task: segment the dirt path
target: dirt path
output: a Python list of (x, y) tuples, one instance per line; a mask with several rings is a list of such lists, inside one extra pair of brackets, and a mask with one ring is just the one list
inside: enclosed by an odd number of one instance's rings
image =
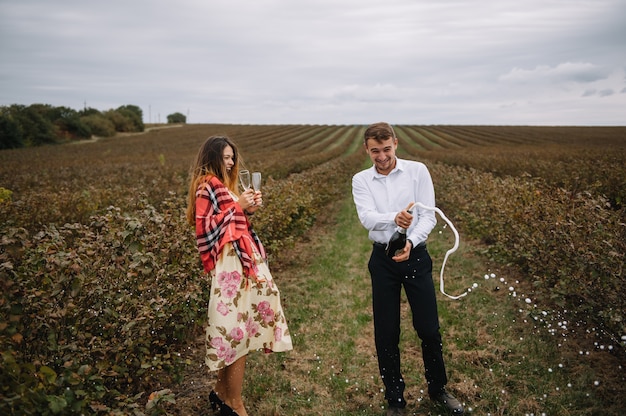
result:
[[(147, 133), (151, 131), (156, 130), (175, 128), (183, 127), (185, 124), (170, 124), (154, 126), (149, 127), (145, 128), (143, 132), (118, 132), (114, 137), (125, 137), (139, 135)], [(93, 135), (90, 139), (73, 141), (66, 143), (72, 145), (87, 144), (94, 143), (105, 138), (106, 137), (102, 137)]]
[[(193, 341), (188, 344), (183, 353), (183, 358), (189, 360), (189, 364), (184, 372), (182, 382), (178, 385), (169, 387), (175, 395), (176, 404), (173, 414), (184, 416), (197, 415), (212, 415), (208, 400), (208, 394), (211, 390), (215, 382), (216, 373), (208, 371), (204, 363), (205, 343), (204, 332), (200, 332)], [(274, 260), (271, 269), (273, 275), (281, 289), (296, 275), (314, 260), (318, 253), (316, 249), (311, 249), (311, 241), (323, 242), (332, 237), (333, 225), (331, 219), (333, 215), (339, 208), (339, 204), (333, 207), (329, 207), (324, 217), (317, 220), (313, 228), (308, 231), (306, 237), (299, 239), (295, 245), (281, 253), (280, 259)], [(367, 333), (360, 337), (363, 345), (369, 349), (371, 345), (372, 333)], [(297, 350), (290, 353), (292, 363), (302, 359)]]
[[(480, 409), (499, 409), (503, 412), (490, 414), (516, 414), (515, 409), (534, 409), (538, 414), (551, 409), (541, 402), (551, 395), (567, 394), (568, 390), (581, 390), (580, 396), (573, 396), (590, 411), (604, 407), (614, 409), (624, 400), (624, 354), (594, 348), (595, 334), (579, 329), (561, 340), (557, 357), (543, 357), (547, 350), (542, 342), (547, 342), (542, 325), (535, 325), (525, 319), (489, 324), (487, 312), (482, 305), (468, 302), (452, 302), (446, 305), (452, 315), (444, 316), (448, 355), (452, 357), (450, 387), (472, 406), (478, 407), (473, 414), (483, 414)], [(335, 325), (329, 315), (320, 315), (319, 319), (302, 326), (298, 335), (302, 342), (285, 360), (281, 377), (287, 377), (293, 391), (314, 393), (320, 402), (312, 405), (310, 414), (338, 415), (349, 414), (378, 415), (384, 413), (378, 406), (384, 402), (377, 377), (376, 361), (372, 343), (373, 337), (371, 324), (360, 332), (343, 338), (344, 342), (354, 342), (356, 355), (353, 368), (341, 368), (333, 358), (332, 353), (339, 355), (339, 350), (325, 351), (326, 342), (315, 335), (321, 325)], [(294, 247), (282, 254), (282, 260), (273, 262), (272, 272), (283, 294), (307, 290), (300, 286), (299, 279), (319, 279), (314, 275), (303, 273), (309, 266), (324, 262), (329, 250), (324, 245), (337, 244), (337, 227), (332, 221), (339, 207), (333, 207)], [(169, 387), (175, 395), (176, 403), (170, 414), (183, 415), (211, 415), (207, 396), (214, 383), (214, 374), (207, 371), (204, 365), (204, 335), (200, 332), (181, 354), (189, 362), (180, 384)], [(412, 371), (406, 393), (414, 415), (440, 415), (425, 396), (420, 358), (411, 361)], [(537, 391), (553, 385), (537, 385), (536, 373), (545, 370), (539, 366), (551, 363), (564, 363), (569, 374), (577, 377), (569, 380), (574, 386), (557, 385), (561, 391), (547, 391), (543, 399)], [(468, 322), (475, 322), (477, 334), (485, 335), (485, 339), (476, 338), (476, 346), (454, 346), (452, 342), (465, 321), (455, 322), (464, 313), (484, 315), (468, 318)], [(274, 411), (269, 401), (298, 399), (296, 395), (280, 389), (274, 398), (272, 393), (251, 400), (250, 408), (258, 415), (290, 414)], [(534, 337), (537, 351), (517, 350), (512, 344), (507, 351), (494, 333), (504, 324), (507, 332), (527, 338)], [(357, 290), (338, 282), (329, 304), (338, 313), (345, 312), (345, 294), (364, 297), (370, 288)], [(333, 403), (341, 389), (331, 380), (334, 376), (358, 379), (358, 385), (351, 380), (343, 403), (336, 403), (336, 409), (322, 407)], [(315, 367), (312, 357), (316, 353), (326, 354), (321, 361), (327, 367), (321, 371), (328, 377), (317, 384), (306, 374)], [(491, 291), (483, 295), (494, 298), (500, 308), (505, 309), (505, 303), (516, 302), (503, 290)], [(523, 287), (522, 277), (503, 269), (501, 274), (516, 282), (516, 289), (529, 294), (532, 289), (530, 281)], [(246, 379), (248, 386), (257, 381), (264, 367), (252, 367)], [(405, 355), (420, 356), (419, 346), (412, 341), (405, 344)], [(345, 257), (348, 267), (363, 267), (363, 260)], [(528, 354), (535, 356), (534, 364), (518, 369), (522, 362), (529, 360)], [(563, 408), (563, 415), (579, 415), (575, 409)], [(361, 306), (360, 315), (365, 316), (369, 313), (366, 306)], [(502, 367), (502, 375), (486, 367)], [(338, 324), (335, 332), (342, 333), (346, 328)], [(544, 378), (554, 377), (558, 371), (548, 373)], [(363, 270), (354, 270), (351, 274), (358, 275)], [(299, 408), (297, 415), (308, 414)], [(316, 305), (318, 314), (324, 305)], [(617, 414), (609, 412), (588, 414)], [(596, 379), (600, 386), (593, 385)]]

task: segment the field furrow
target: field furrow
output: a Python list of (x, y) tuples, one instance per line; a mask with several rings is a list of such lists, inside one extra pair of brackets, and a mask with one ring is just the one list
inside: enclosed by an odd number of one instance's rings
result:
[[(251, 382), (245, 391), (258, 415), (285, 414), (380, 415), (380, 383), (369, 368), (364, 380), (361, 366), (374, 366), (369, 330), (366, 259), (369, 245), (364, 229), (357, 240), (358, 220), (351, 207), (350, 180), (355, 172), (371, 164), (363, 148), (364, 126), (207, 124), (155, 129), (145, 132), (61, 145), (4, 150), (0, 154), (0, 414), (49, 414), (51, 405), (59, 406), (57, 414), (142, 414), (149, 397), (174, 394), (165, 388), (179, 385), (183, 376), (202, 364), (188, 361), (187, 347), (201, 338), (209, 286), (199, 265), (193, 230), (184, 219), (190, 166), (199, 147), (210, 135), (227, 134), (238, 144), (246, 168), (263, 172), (264, 207), (252, 221), (269, 252), (273, 269), (288, 273), (286, 310), (295, 332), (296, 352), (287, 360), (274, 356), (251, 360)], [(625, 406), (623, 363), (626, 331), (626, 206), (626, 127), (438, 126), (398, 125), (399, 157), (424, 161), (433, 176), (439, 206), (456, 225), (466, 245), (476, 247), (472, 255), (480, 256), (468, 274), (454, 280), (469, 285), (476, 278), (477, 264), (514, 271), (515, 282), (486, 277), (472, 300), (444, 305), (440, 310), (452, 351), (462, 364), (452, 364), (451, 384), (465, 402), (477, 404), (476, 414), (539, 414), (557, 409), (562, 415), (615, 414)], [(320, 218), (329, 231), (342, 222), (342, 231), (322, 238), (337, 239), (335, 249), (312, 230)], [(416, 387), (409, 392), (421, 411), (435, 412)], [(161, 414), (181, 416), (184, 412), (165, 400), (156, 406)], [(428, 246), (441, 257), (443, 227)], [(178, 390), (178, 395), (190, 400), (199, 412), (207, 403)], [(414, 342), (403, 335), (404, 345), (419, 358)], [(520, 302), (518, 307), (501, 310), (501, 301)], [(419, 372), (410, 374), (412, 387), (420, 384)], [(593, 352), (579, 352), (576, 346), (590, 344)], [(305, 256), (291, 250), (316, 250)], [(266, 389), (265, 376), (276, 382)], [(328, 402), (338, 405), (328, 413)]]

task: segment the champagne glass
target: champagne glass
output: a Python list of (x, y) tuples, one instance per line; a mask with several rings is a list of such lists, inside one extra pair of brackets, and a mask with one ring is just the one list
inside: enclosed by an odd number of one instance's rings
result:
[(242, 170), (239, 172), (239, 176), (241, 184), (245, 192), (246, 191), (251, 188), (251, 181), (250, 172), (247, 170)]
[(252, 185), (255, 191), (260, 191), (261, 187), (261, 172), (253, 172), (252, 175)]
[(253, 172), (252, 175), (252, 185), (255, 191), (258, 192), (260, 191), (261, 187), (261, 173), (259, 172)]

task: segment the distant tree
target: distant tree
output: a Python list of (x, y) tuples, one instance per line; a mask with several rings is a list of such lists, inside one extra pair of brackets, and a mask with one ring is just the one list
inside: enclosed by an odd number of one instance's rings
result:
[(24, 147), (23, 135), (19, 125), (14, 119), (6, 107), (0, 107), (0, 149), (7, 149)]
[(115, 126), (112, 121), (103, 115), (98, 112), (97, 114), (91, 114), (80, 117), (81, 121), (90, 128), (92, 134), (96, 136), (103, 137), (110, 137), (115, 135), (116, 131)]
[(186, 116), (180, 112), (176, 112), (167, 116), (167, 122), (168, 124), (179, 123), (186, 123)]
[(45, 104), (34, 104), (27, 106), (14, 104), (9, 106), (0, 106), (0, 149), (35, 146), (57, 143), (75, 139), (89, 138), (93, 134), (104, 137), (112, 136), (117, 132), (140, 132), (144, 130), (142, 110), (138, 106), (132, 105), (121, 106), (116, 110), (111, 109), (103, 113), (90, 107), (79, 111), (63, 106), (55, 107)]
[(89, 126), (84, 123), (81, 119), (79, 112), (70, 108), (64, 107), (53, 107), (48, 113), (48, 117), (55, 125), (58, 128), (60, 136), (65, 139), (83, 139), (91, 137), (92, 132)]
[(55, 107), (48, 105), (42, 105), (40, 108), (43, 115), (51, 121), (54, 122), (59, 119), (68, 118), (78, 115), (77, 111), (67, 107), (61, 106)]
[(133, 126), (133, 132), (140, 132), (144, 131), (143, 114), (141, 108), (135, 105), (125, 105), (118, 107), (116, 111), (120, 113), (130, 120)]
[(33, 104), (27, 107), (16, 105), (10, 107), (15, 107), (15, 119), (20, 125), (23, 134), (24, 144), (27, 146), (37, 146), (45, 144), (52, 144), (56, 142), (58, 137), (58, 130), (50, 119), (52, 106), (43, 104)]
[(141, 119), (143, 118), (143, 112), (141, 108), (135, 105), (124, 105), (117, 108), (118, 111), (122, 111), (122, 110), (131, 112), (135, 114)]
[(78, 112), (81, 117), (83, 116), (98, 115), (102, 115), (101, 111), (98, 110), (90, 107), (86, 107), (82, 110), (81, 110)]
[(115, 131), (120, 132), (133, 132), (135, 128), (133, 124), (131, 119), (130, 119), (120, 112), (112, 109), (104, 112), (104, 116), (114, 125)]

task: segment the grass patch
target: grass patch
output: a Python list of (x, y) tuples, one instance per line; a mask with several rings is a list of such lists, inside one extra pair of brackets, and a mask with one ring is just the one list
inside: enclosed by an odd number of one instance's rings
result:
[[(532, 292), (523, 287), (512, 271), (492, 265), (480, 255), (481, 246), (464, 241), (457, 252), (451, 255), (446, 266), (446, 291), (454, 295), (472, 287), (471, 293), (461, 300), (451, 300), (438, 293), (439, 309), (450, 388), (472, 414), (483, 415), (605, 415), (618, 414), (624, 408), (621, 364), (615, 350), (599, 347), (581, 334), (557, 312), (544, 310), (532, 298)], [(250, 354), (245, 387), (246, 402), (252, 415), (380, 415), (384, 413), (383, 385), (378, 374), (371, 315), (371, 290), (367, 263), (371, 248), (366, 231), (361, 227), (351, 200), (346, 200), (332, 212), (290, 256), (297, 256), (299, 267), (280, 268), (274, 273), (280, 287), (295, 346), (293, 352), (272, 355)], [(401, 345), (409, 414), (430, 415), (444, 414), (427, 397), (419, 340), (411, 326), (408, 303), (404, 297)], [(429, 250), (434, 260), (435, 283), (438, 290), (439, 269), (445, 253), (452, 245), (452, 233), (439, 222), (429, 241)]]

